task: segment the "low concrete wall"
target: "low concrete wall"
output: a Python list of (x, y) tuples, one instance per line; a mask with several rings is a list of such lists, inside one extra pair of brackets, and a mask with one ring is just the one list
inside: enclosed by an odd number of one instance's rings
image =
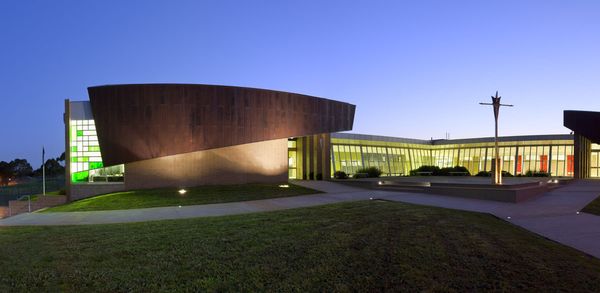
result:
[[(38, 196), (38, 198), (30, 202), (26, 200), (13, 200), (9, 201), (9, 205), (7, 209), (8, 213), (4, 216), (12, 216), (23, 213), (29, 212), (29, 207), (33, 211), (48, 207), (56, 206), (62, 204), (66, 203), (67, 199), (63, 194), (62, 196)], [(28, 205), (31, 204), (31, 206)]]
[(0, 219), (5, 218), (9, 216), (9, 208), (5, 206), (1, 206), (0, 209)]
[(95, 182), (93, 183), (72, 183), (70, 189), (68, 196), (69, 201), (73, 201), (97, 195), (121, 191), (125, 190), (125, 184), (121, 182)]
[(542, 182), (531, 182), (516, 184), (498, 185), (486, 184), (446, 183), (412, 182), (400, 182), (381, 180), (368, 182), (364, 180), (364, 183), (369, 184), (374, 188), (395, 191), (415, 192), (478, 199), (517, 203), (529, 200), (541, 195), (551, 189), (559, 187), (559, 184), (549, 184)]
[(548, 186), (545, 184), (535, 184), (537, 185), (511, 188), (497, 187), (468, 187), (462, 186), (452, 187), (447, 185), (445, 186), (432, 186), (424, 189), (427, 193), (461, 197), (477, 199), (491, 200), (496, 201), (517, 203), (532, 199), (544, 193), (548, 190)]

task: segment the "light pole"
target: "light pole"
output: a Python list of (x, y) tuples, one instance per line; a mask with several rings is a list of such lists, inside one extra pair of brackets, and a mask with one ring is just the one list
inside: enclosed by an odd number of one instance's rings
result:
[(494, 169), (494, 174), (492, 177), (492, 183), (498, 185), (502, 185), (502, 170), (500, 162), (498, 143), (498, 118), (500, 106), (514, 107), (513, 105), (505, 104), (500, 103), (501, 98), (498, 94), (498, 91), (496, 91), (496, 96), (491, 96), (492, 100), (492, 103), (478, 103), (481, 105), (489, 105), (493, 106), (494, 115), (495, 121), (495, 148), (494, 165), (493, 163)]
[(43, 146), (42, 153), (42, 173), (43, 177), (42, 188), (42, 194), (45, 195), (46, 195), (46, 189), (45, 172), (45, 149)]

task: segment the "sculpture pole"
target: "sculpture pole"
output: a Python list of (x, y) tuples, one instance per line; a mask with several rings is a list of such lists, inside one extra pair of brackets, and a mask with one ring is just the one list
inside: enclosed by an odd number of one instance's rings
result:
[(494, 141), (495, 145), (494, 168), (494, 173), (492, 177), (492, 183), (498, 185), (502, 185), (502, 168), (500, 162), (498, 142), (498, 122), (499, 110), (501, 106), (506, 106), (511, 107), (514, 105), (502, 104), (500, 102), (501, 98), (498, 94), (498, 91), (496, 91), (496, 96), (491, 96), (492, 100), (492, 103), (480, 103), (480, 105), (489, 105), (493, 106), (494, 115), (495, 121), (495, 139)]

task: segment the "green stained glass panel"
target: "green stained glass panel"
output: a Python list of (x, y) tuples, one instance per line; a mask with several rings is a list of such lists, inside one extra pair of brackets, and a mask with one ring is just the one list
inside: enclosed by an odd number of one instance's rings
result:
[(101, 168), (103, 167), (103, 163), (101, 162), (91, 162), (90, 165), (90, 169), (96, 169)]
[(80, 172), (77, 172), (72, 174), (72, 182), (86, 182), (88, 181), (89, 173), (88, 171), (84, 171)]

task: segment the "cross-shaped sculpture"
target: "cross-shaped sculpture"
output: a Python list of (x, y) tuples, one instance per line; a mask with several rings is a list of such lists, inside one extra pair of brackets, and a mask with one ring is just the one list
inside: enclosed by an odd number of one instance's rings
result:
[(513, 105), (505, 104), (500, 103), (501, 98), (498, 94), (497, 90), (495, 97), (491, 95), (492, 103), (478, 103), (481, 105), (492, 105), (494, 113), (495, 121), (495, 147), (494, 170), (494, 174), (492, 177), (492, 183), (498, 185), (502, 185), (502, 169), (500, 161), (498, 143), (498, 118), (500, 106), (504, 106), (513, 107)]

